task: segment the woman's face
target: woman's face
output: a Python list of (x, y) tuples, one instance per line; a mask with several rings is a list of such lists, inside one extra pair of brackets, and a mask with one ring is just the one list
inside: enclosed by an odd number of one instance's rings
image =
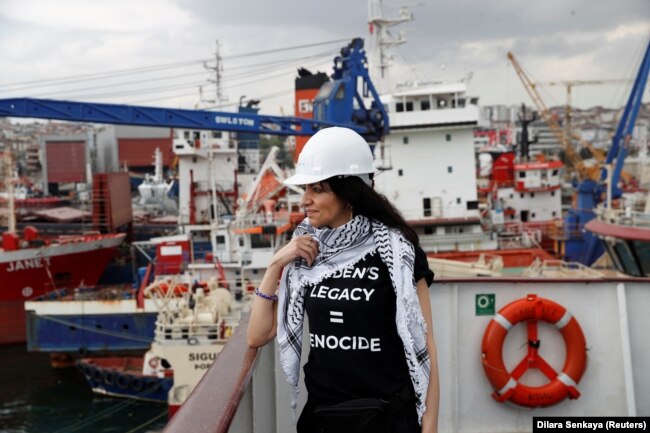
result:
[(352, 217), (352, 212), (351, 208), (347, 207), (345, 202), (332, 192), (329, 185), (325, 182), (320, 182), (305, 186), (305, 192), (301, 200), (301, 205), (305, 208), (306, 214), (309, 219), (310, 225), (319, 228), (325, 226), (336, 228), (350, 221)]

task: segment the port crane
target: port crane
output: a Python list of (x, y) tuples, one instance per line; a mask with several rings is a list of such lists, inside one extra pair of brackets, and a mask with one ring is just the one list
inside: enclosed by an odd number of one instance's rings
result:
[(30, 98), (14, 98), (0, 99), (0, 117), (13, 117), (47, 119), (70, 121), (175, 128), (213, 130), (286, 136), (293, 135), (312, 135), (320, 129), (331, 126), (344, 126), (354, 129), (368, 141), (374, 143), (380, 141), (389, 129), (388, 116), (368, 73), (368, 64), (363, 40), (355, 37), (334, 59), (334, 71), (330, 80), (323, 85), (314, 102), (314, 119), (256, 114), (166, 108)]
[(592, 150), (592, 146), (574, 134), (568, 137), (550, 113), (536, 90), (535, 85), (525, 73), (510, 51), (508, 57), (527, 91), (540, 111), (541, 115), (551, 128), (558, 141), (563, 144), (569, 160), (578, 173), (577, 196), (576, 208), (570, 210), (565, 217), (565, 229), (567, 240), (565, 252), (569, 260), (591, 265), (603, 252), (603, 246), (596, 236), (584, 229), (584, 225), (595, 217), (594, 209), (602, 200), (603, 195), (609, 189), (610, 197), (615, 198), (621, 197), (622, 191), (618, 184), (621, 179), (625, 180), (628, 176), (622, 170), (627, 151), (626, 144), (630, 139), (639, 110), (650, 67), (650, 42), (649, 42), (642, 60), (623, 113), (612, 141), (612, 145), (604, 158), (599, 151), (591, 153), (599, 160), (599, 164), (591, 169), (585, 165), (573, 147), (570, 138), (575, 138)]
[(593, 156), (600, 153), (589, 143), (576, 134), (570, 133), (563, 129), (546, 105), (537, 90), (537, 84), (530, 79), (514, 56), (513, 52), (508, 52), (507, 56), (530, 97), (537, 108), (539, 114), (549, 127), (555, 138), (562, 146), (569, 162), (576, 171), (579, 179), (597, 179), (599, 175), (598, 170), (587, 166), (573, 146), (572, 140), (576, 140), (583, 146), (588, 148)]

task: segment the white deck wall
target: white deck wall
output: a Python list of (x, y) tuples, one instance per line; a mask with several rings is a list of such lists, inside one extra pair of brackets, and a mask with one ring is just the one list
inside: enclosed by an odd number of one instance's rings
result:
[[(435, 282), (430, 289), (432, 310), (441, 382), (440, 432), (513, 433), (532, 432), (532, 416), (650, 416), (650, 374), (647, 366), (650, 362), (650, 343), (646, 334), (650, 321), (647, 309), (650, 304), (650, 282), (595, 281), (569, 282), (542, 280), (484, 280), (469, 282)], [(578, 385), (581, 396), (578, 400), (565, 400), (552, 407), (531, 409), (496, 402), (490, 395), (493, 390), (484, 373), (481, 361), (481, 342), (486, 327), (493, 316), (476, 316), (476, 296), (482, 294), (494, 294), (496, 312), (510, 302), (525, 297), (529, 292), (550, 299), (565, 307), (578, 321), (586, 338), (588, 353), (587, 370)], [(290, 407), (289, 389), (281, 372), (275, 348), (270, 345), (263, 349), (264, 355), (256, 367), (252, 384), (248, 389), (229, 432), (294, 432)], [(543, 323), (539, 325), (540, 348), (539, 353), (557, 372), (562, 369), (564, 358), (564, 343), (559, 333), (553, 326)], [(527, 352), (525, 324), (518, 324), (510, 332), (503, 347), (506, 366), (511, 371)], [(525, 374), (522, 381), (532, 386), (543, 384), (539, 374)], [(269, 386), (275, 384), (275, 399), (270, 399)], [(298, 408), (304, 404), (305, 394), (303, 390)]]
[[(376, 179), (376, 189), (386, 195), (407, 219), (424, 219), (423, 206), (423, 198), (431, 198), (432, 211), (435, 206), (436, 198), (440, 200), (442, 207), (442, 217), (449, 218), (478, 217), (477, 210), (467, 211), (467, 201), (476, 201), (477, 197), (472, 128), (446, 128), (437, 130), (414, 130), (394, 131), (385, 139), (390, 150), (392, 169), (380, 173)], [(408, 143), (404, 144), (404, 137), (408, 137)], [(448, 133), (451, 137), (447, 142)], [(402, 170), (401, 177), (398, 170)]]

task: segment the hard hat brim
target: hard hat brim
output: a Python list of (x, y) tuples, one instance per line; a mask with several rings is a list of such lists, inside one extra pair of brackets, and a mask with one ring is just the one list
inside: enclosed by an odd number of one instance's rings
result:
[(291, 185), (296, 186), (313, 184), (325, 180), (330, 176), (315, 175), (299, 174), (294, 174), (282, 182), (286, 185)]

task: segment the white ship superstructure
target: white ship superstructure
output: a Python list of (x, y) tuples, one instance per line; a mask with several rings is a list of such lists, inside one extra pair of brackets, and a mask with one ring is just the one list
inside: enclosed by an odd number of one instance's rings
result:
[(406, 87), (381, 98), (389, 113), (391, 131), (382, 146), (375, 150), (376, 164), (382, 172), (376, 178), (376, 188), (390, 199), (420, 235), (423, 248), (428, 252), (489, 249), (496, 248), (496, 242), (490, 240), (481, 228), (478, 202), (473, 130), (482, 123), (477, 98), (469, 96), (466, 82), (450, 84), (437, 83)]

